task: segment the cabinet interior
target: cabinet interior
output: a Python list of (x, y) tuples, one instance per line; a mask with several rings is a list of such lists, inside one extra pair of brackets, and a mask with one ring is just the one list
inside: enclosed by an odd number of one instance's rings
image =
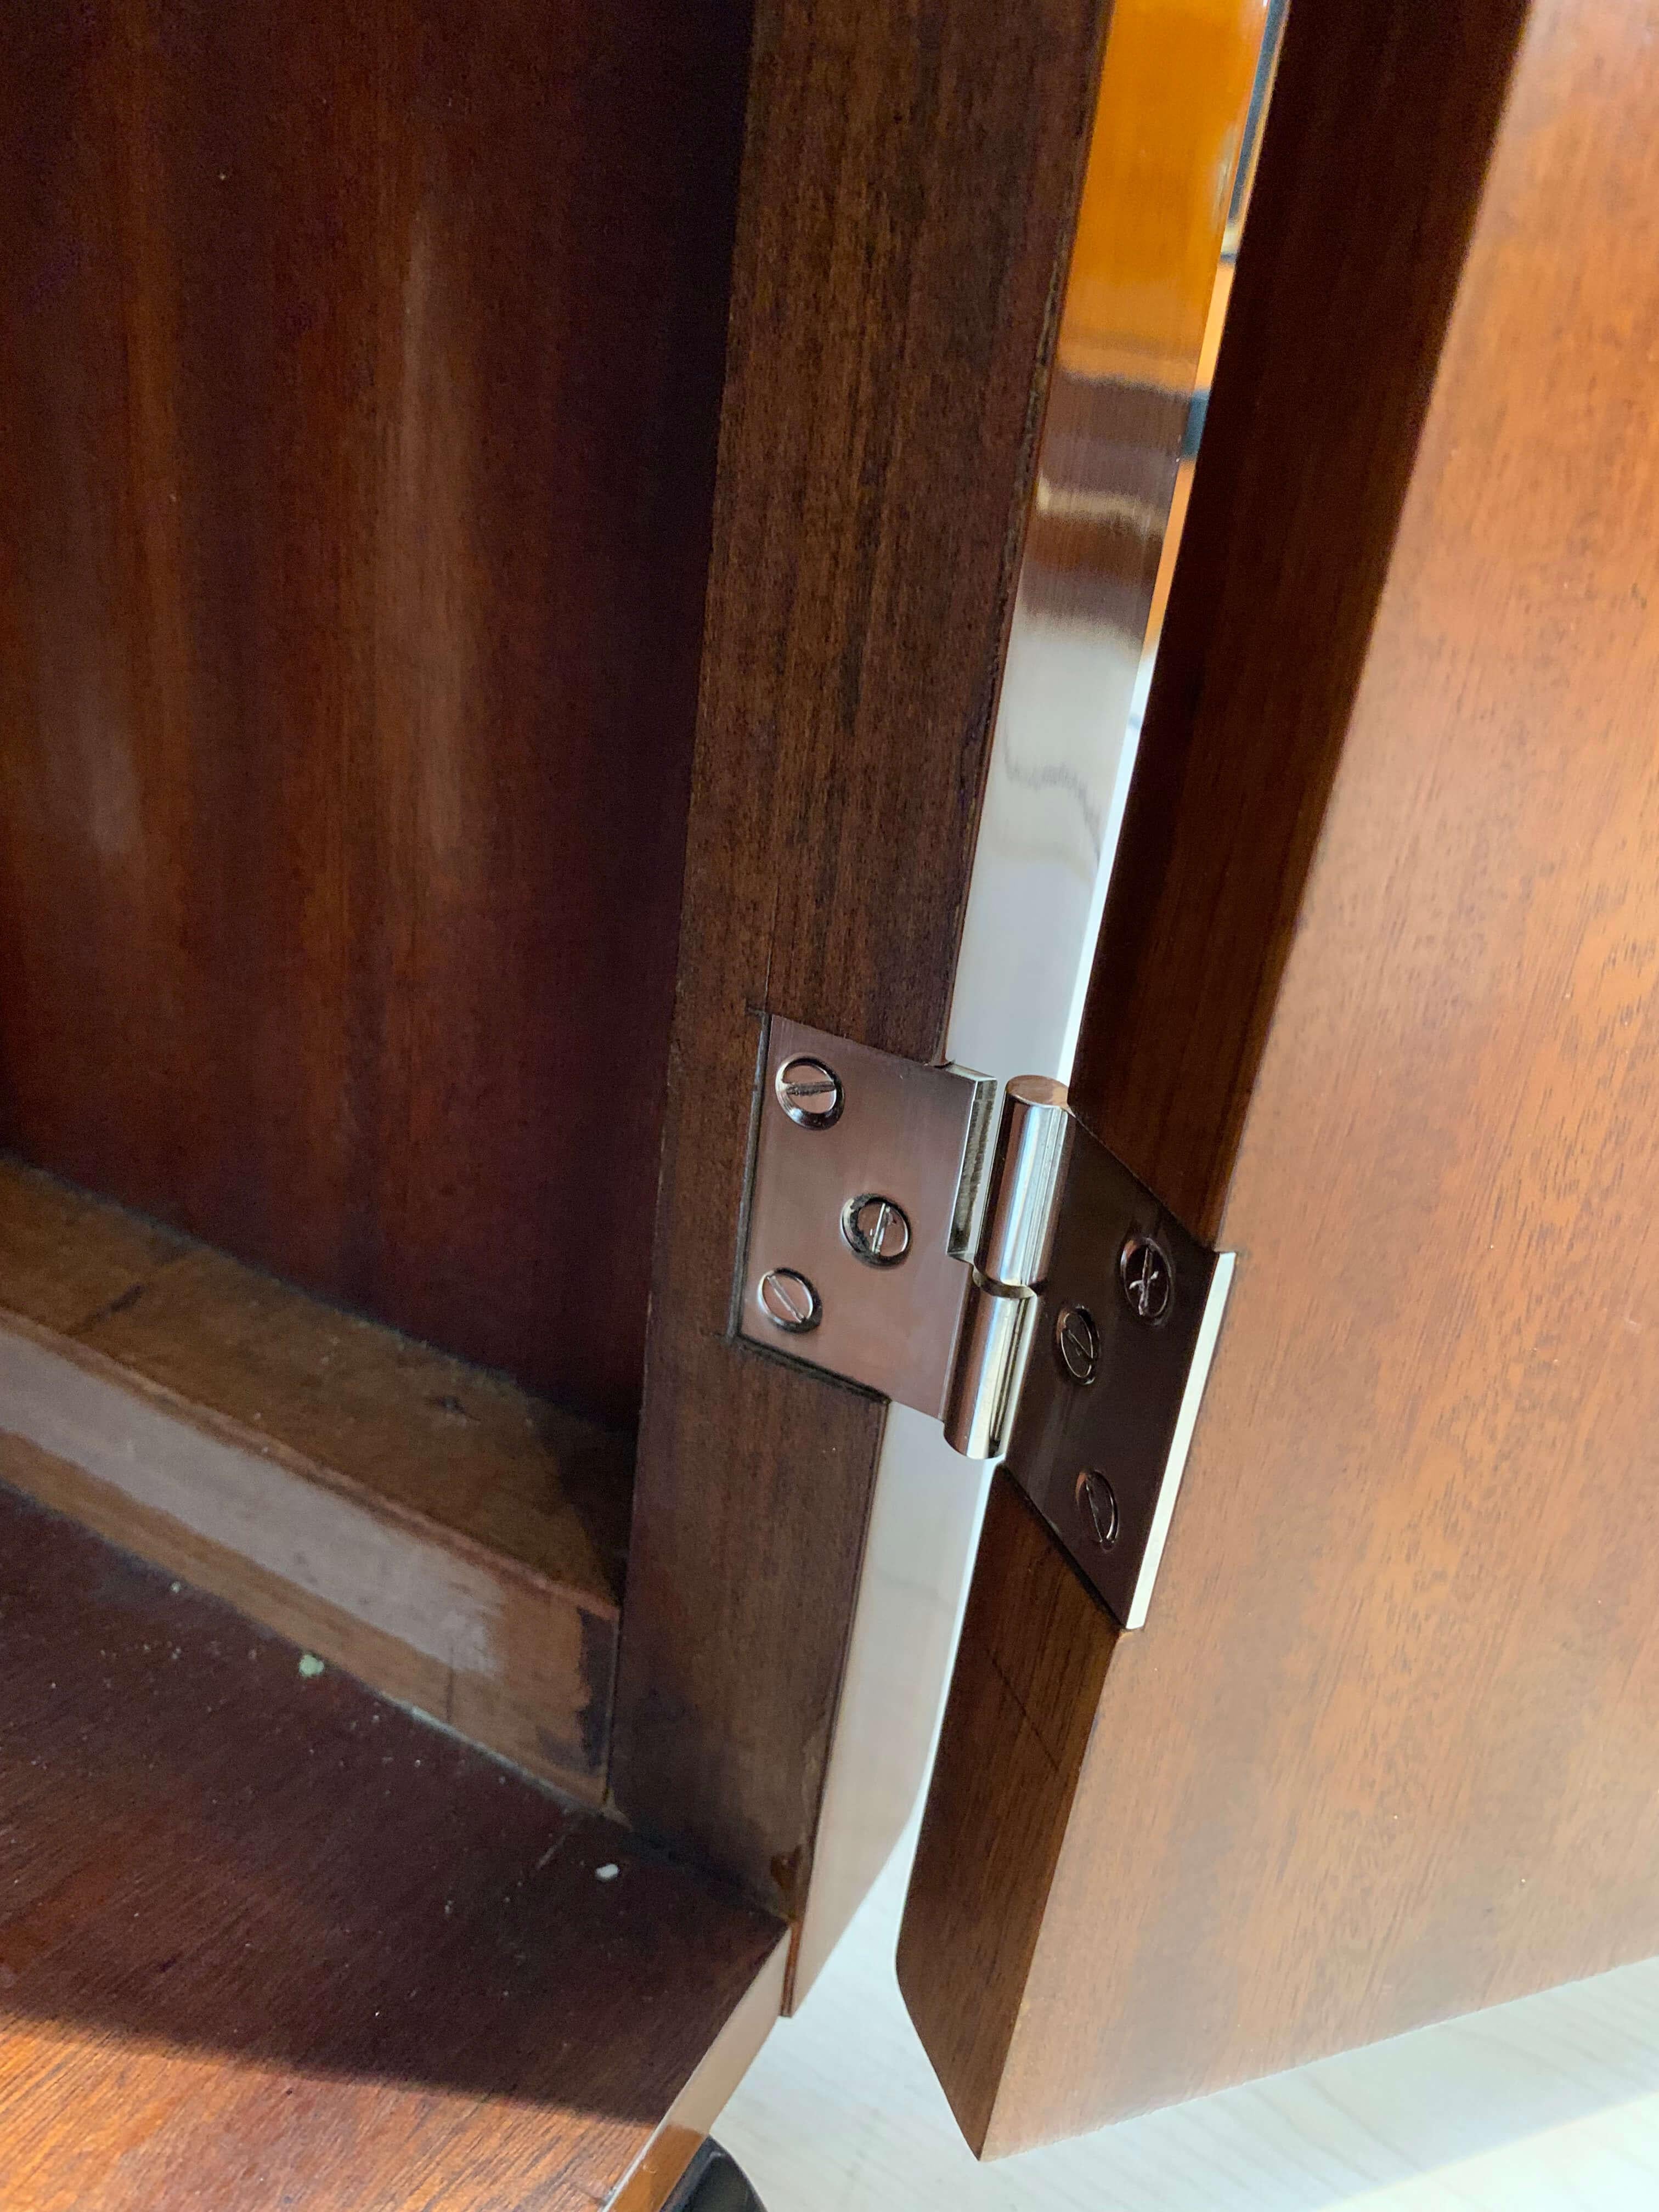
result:
[(393, 0), (363, 18), (318, 0), (183, 13), (160, 0), (104, 0), (82, 10), (12, 10), (0, 127), (0, 1073), (1, 1476), (580, 1797), (602, 1795), (639, 1406), (747, 58), (747, 12), (584, 0), (552, 15), (523, 1)]

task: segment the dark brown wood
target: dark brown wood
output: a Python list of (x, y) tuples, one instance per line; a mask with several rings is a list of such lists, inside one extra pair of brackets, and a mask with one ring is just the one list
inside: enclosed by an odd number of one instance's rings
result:
[[(967, 2134), (982, 2148), (975, 2124), (995, 2108), (1006, 2043), (997, 2033), (1007, 1990), (1025, 1988), (1042, 1927), (1050, 1874), (1060, 1848), (1116, 1633), (1079, 1576), (1054, 1571), (1055, 1548), (1051, 1534), (1012, 1480), (999, 1471), (992, 1479), (979, 1554), (995, 1571), (977, 1573), (970, 1589), (950, 1698), (946, 1737), (932, 1777), (922, 1846), (902, 1927), (902, 1988), (925, 2045)], [(966, 1838), (974, 1848), (941, 1863)]]
[(648, 1855), (601, 1816), (569, 1812), (543, 1791), (332, 1673), (302, 1674), (296, 1650), (49, 1514), (0, 1492), (0, 1639), (7, 1689), (0, 1715), (0, 2124), (7, 2203), (22, 2212), (273, 2203), (300, 2208), (592, 2208), (621, 2182), (776, 1948), (778, 1927)]
[(541, 1777), (592, 1800), (604, 1788), (632, 1461), (626, 1440), (532, 1397), (509, 1382), (331, 1307), (119, 1208), (0, 1158), (0, 1473), (16, 1487), (193, 1583)]
[(670, 0), (372, 0), (370, 6), (99, 0), (70, 10), (8, 6), (0, 156), (0, 1143), (289, 1276), (619, 1423), (637, 1414), (744, 68), (744, 0), (688, 10)]
[(1426, 9), (1405, 0), (1348, 12), (1310, 0), (1286, 33), (1185, 532), (1109, 896), (1072, 1086), (1076, 1109), (1196, 1234), (1212, 1240), (1382, 580), (1524, 0)]
[(727, 1333), (761, 1007), (875, 1045), (927, 1060), (940, 1052), (1053, 308), (1087, 134), (1103, 9), (1092, 0), (990, 10), (965, 0), (866, 0), (827, 11), (804, 0), (766, 0), (758, 11), (738, 228), (647, 1369), (618, 1692), (612, 1786), (624, 1812), (794, 1915), (805, 1894), (883, 1421), (877, 1402), (733, 1346)]
[[(1209, 954), (1165, 922), (1143, 945), (1118, 908), (1112, 941), (1173, 988), (1162, 1012), (1109, 976), (1128, 1071), (1103, 1101), (1103, 1123), (1203, 1216), (1232, 1162), (1218, 1232), (1239, 1273), (1148, 1625), (1133, 1638), (1087, 1619), (1066, 1664), (1107, 1672), (1080, 1759), (1036, 1758), (1036, 1694), (1063, 1659), (1043, 1639), (1071, 1571), (1055, 1552), (1043, 1576), (1006, 1541), (981, 1555), (968, 1650), (953, 1693), (900, 1962), (906, 1996), (932, 2033), (959, 2118), (981, 2148), (1003, 2151), (1653, 1953), (1659, 1946), (1659, 1577), (1649, 1510), (1658, 1430), (1659, 808), (1651, 716), (1659, 670), (1659, 439), (1650, 389), (1659, 328), (1659, 59), (1650, 21), (1610, 0), (1537, 5), (1521, 46), (1419, 443), (1401, 392), (1427, 384), (1437, 333), (1422, 301), (1447, 280), (1516, 27), (1510, 8), (1479, 3), (1352, 12), (1297, 0), (1217, 388), (1218, 444), (1206, 447), (1175, 599), (1221, 591), (1201, 680), (1154, 687), (1142, 834), (1163, 819), (1171, 884), (1137, 854), (1138, 879), (1208, 908)], [(951, 1915), (950, 1893), (1018, 1807), (1029, 1832), (1062, 1837), (1011, 1871), (1010, 1926), (1042, 1923), (1027, 1965)], [(1400, 520), (1342, 464), (1358, 422), (1393, 426), (1376, 465), (1406, 495)], [(1243, 1060), (1210, 1059), (1200, 1030), (1229, 982), (1251, 1004)], [(1276, 819), (1279, 866), (1301, 898), (1288, 951), (1256, 845)], [(1156, 1125), (1168, 1065), (1195, 1086), (1167, 1140)], [(985, 1725), (977, 1686), (994, 1662), (1013, 1718)], [(1399, 310), (1352, 327), (1357, 290), (1376, 286)], [(1297, 840), (1330, 795), (1306, 884)]]

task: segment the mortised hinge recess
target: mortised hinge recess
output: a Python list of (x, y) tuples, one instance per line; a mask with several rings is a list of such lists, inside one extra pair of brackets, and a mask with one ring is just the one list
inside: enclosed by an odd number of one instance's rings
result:
[(1231, 1282), (1234, 1256), (1206, 1249), (1069, 1113), (1063, 1085), (1036, 1076), (998, 1083), (953, 1067), (927, 1067), (775, 1017), (768, 1025), (738, 1289), (738, 1334), (939, 1419), (954, 1448), (972, 1458), (1000, 1458), (1122, 1626), (1143, 1625)]

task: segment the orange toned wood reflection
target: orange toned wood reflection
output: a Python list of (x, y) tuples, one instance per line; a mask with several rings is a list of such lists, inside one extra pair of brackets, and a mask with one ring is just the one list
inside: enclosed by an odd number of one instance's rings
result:
[(1192, 383), (1200, 359), (1268, 13), (1267, 0), (1118, 0), (1109, 32), (1059, 342), (1060, 365), (1071, 374), (1185, 386)]

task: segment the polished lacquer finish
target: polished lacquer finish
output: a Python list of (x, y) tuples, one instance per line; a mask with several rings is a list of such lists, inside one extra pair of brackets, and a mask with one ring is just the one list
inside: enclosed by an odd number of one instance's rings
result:
[(746, 48), (741, 0), (689, 12), (662, 0), (208, 5), (126, 0), (46, 9), (7, 5), (0, 128), (0, 1138), (40, 1163), (623, 1425), (637, 1407)]
[(951, 1016), (951, 1055), (1005, 1078), (1029, 1070), (1068, 1080), (1170, 566), (1179, 538), (1275, 44), (1273, 29), (1284, 11), (1263, 0), (1116, 0), (1108, 33), (1003, 678)]

